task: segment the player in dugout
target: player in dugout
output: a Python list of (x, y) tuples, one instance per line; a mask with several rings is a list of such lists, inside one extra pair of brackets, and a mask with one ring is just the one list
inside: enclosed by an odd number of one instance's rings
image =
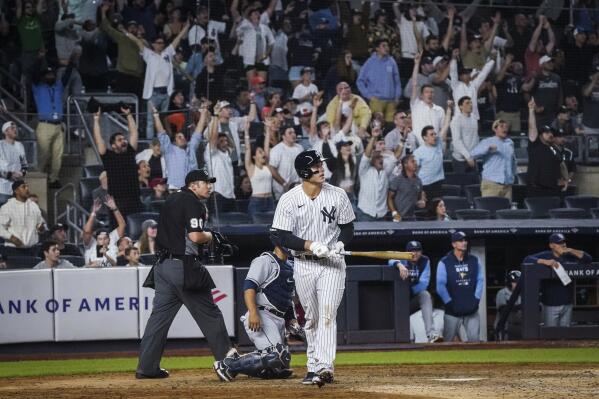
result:
[[(574, 284), (563, 285), (559, 279), (546, 279), (541, 281), (541, 287), (540, 287), (543, 318), (545, 327), (569, 327), (571, 322), (573, 306)], [(554, 233), (549, 236), (549, 249), (526, 257), (523, 263), (530, 263), (542, 265), (555, 269), (561, 264), (569, 262), (586, 263), (592, 262), (592, 257), (586, 252), (568, 247), (564, 235), (560, 233)]]

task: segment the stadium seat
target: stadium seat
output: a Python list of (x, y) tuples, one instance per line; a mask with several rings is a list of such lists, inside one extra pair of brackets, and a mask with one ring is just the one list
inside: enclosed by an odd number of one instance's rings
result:
[(100, 182), (98, 177), (90, 177), (86, 178), (82, 178), (79, 182), (80, 191), (81, 197), (80, 195), (81, 200), (80, 204), (84, 209), (88, 210), (91, 208), (93, 201), (93, 197), (92, 195), (94, 190), (100, 186)]
[(37, 264), (43, 260), (39, 257), (29, 256), (9, 256), (7, 259), (7, 269), (28, 269), (33, 268)]
[(143, 198), (151, 196), (154, 190), (148, 187), (141, 187), (140, 190), (140, 197)]
[(443, 184), (442, 187), (442, 197), (449, 196), (461, 196), (462, 194), (462, 189), (460, 185), (447, 184)]
[(447, 212), (451, 218), (455, 218), (455, 211), (459, 209), (470, 209), (471, 206), (466, 197), (450, 196), (446, 196), (448, 197), (443, 197), (443, 199)]
[(128, 215), (126, 219), (127, 227), (127, 234), (133, 241), (138, 240), (142, 233), (141, 226), (144, 221), (148, 219), (152, 219), (158, 222), (159, 214), (154, 212), (141, 212)]
[(65, 255), (61, 255), (60, 258), (66, 260), (70, 262), (74, 265), (78, 267), (81, 267), (85, 265), (85, 258), (81, 256)]
[(531, 210), (525, 209), (502, 209), (496, 211), (495, 214), (497, 219), (530, 219), (532, 214)]
[(274, 211), (272, 212), (258, 212), (254, 214), (252, 218), (254, 223), (259, 224), (271, 224), (274, 218)]
[(557, 208), (555, 209), (551, 209), (548, 211), (551, 219), (583, 219), (588, 218), (588, 213), (585, 209), (579, 208)]
[(483, 209), (460, 209), (455, 211), (455, 214), (458, 220), (479, 220), (490, 219), (492, 215), (490, 211)]
[(150, 202), (150, 207), (152, 212), (154, 212), (159, 213), (161, 210), (165, 202), (165, 200), (154, 200)]
[(482, 196), (481, 195), (481, 193), (480, 184), (475, 184), (471, 185), (468, 185), (464, 186), (464, 190), (466, 195), (466, 197), (471, 204), (475, 203), (474, 202), (474, 198)]
[(523, 208), (525, 207), (524, 203), (524, 199), (526, 196), (526, 186), (522, 184), (515, 184), (513, 185), (512, 186), (512, 202), (518, 203), (517, 204), (518, 208)]
[(39, 256), (41, 245), (37, 245), (33, 247), (28, 249), (21, 249), (11, 246), (0, 246), (0, 254), (7, 258), (27, 256)]
[(560, 202), (561, 202), (559, 197), (531, 197), (523, 199), (526, 206), (532, 213), (532, 219), (545, 218), (549, 218), (549, 210), (552, 209), (560, 208)]
[(590, 215), (590, 209), (599, 207), (599, 197), (593, 196), (577, 195), (579, 196), (569, 196), (565, 197), (565, 204), (567, 208), (579, 208), (584, 209), (587, 213), (587, 215)]
[(590, 210), (592, 217), (596, 219), (599, 219), (599, 208), (594, 208)]
[(445, 175), (444, 184), (458, 185), (462, 186), (474, 184), (480, 184), (480, 178), (478, 174), (472, 173), (447, 173)]
[(238, 212), (247, 213), (249, 203), (249, 199), (238, 199), (235, 201), (236, 203), (237, 210)]
[(154, 254), (142, 254), (140, 257), (140, 263), (144, 265), (151, 266), (153, 266), (155, 263), (157, 259), (157, 256)]
[(249, 224), (251, 224), (252, 220), (246, 213), (238, 212), (223, 212), (218, 214), (218, 218), (213, 218), (213, 222), (217, 222), (214, 220), (217, 219), (219, 224), (222, 226), (225, 225)]
[(517, 174), (517, 177), (519, 184), (526, 185), (527, 183), (526, 176), (527, 178), (527, 173), (525, 172), (521, 172)]
[(475, 209), (482, 209), (490, 211), (492, 217), (495, 217), (495, 211), (502, 209), (510, 209), (511, 205), (511, 201), (505, 197), (491, 196), (485, 197), (478, 197), (474, 198), (474, 205)]
[(0, 206), (4, 205), (12, 196), (13, 195), (1, 194), (0, 195)]
[(104, 166), (100, 164), (101, 165), (91, 165), (83, 166), (83, 177), (87, 178), (94, 177), (99, 177), (99, 176), (103, 170), (104, 172)]

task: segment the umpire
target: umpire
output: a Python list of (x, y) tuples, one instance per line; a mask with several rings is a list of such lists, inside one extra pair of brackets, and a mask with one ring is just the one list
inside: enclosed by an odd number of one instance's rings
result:
[[(205, 205), (199, 200), (209, 198), (215, 178), (209, 176), (205, 170), (193, 170), (186, 175), (184, 188), (168, 197), (161, 211), (158, 226), (157, 244), (159, 261), (153, 269), (155, 294), (152, 313), (148, 321), (140, 347), (139, 361), (136, 373), (137, 379), (169, 377), (169, 372), (159, 367), (166, 342), (168, 330), (182, 304), (186, 306), (205, 336), (216, 360), (222, 360), (231, 348), (231, 344), (220, 309), (214, 304), (211, 292), (215, 285), (207, 270), (200, 262), (201, 246), (210, 243), (213, 237), (211, 231), (204, 231), (207, 215)], [(151, 274), (143, 285), (152, 287)]]

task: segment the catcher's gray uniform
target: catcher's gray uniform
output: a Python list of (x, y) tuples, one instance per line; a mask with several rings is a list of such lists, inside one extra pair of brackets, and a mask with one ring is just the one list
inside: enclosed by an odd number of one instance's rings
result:
[(285, 313), (293, 319), (293, 304), (292, 299), (294, 292), (293, 267), (291, 261), (282, 262), (272, 252), (265, 252), (252, 261), (244, 286), (244, 290), (251, 289), (256, 289), (256, 302), (261, 321), (261, 329), (257, 331), (250, 331), (248, 324), (248, 312), (241, 316), (246, 332), (258, 350), (263, 350), (278, 343), (285, 344)]

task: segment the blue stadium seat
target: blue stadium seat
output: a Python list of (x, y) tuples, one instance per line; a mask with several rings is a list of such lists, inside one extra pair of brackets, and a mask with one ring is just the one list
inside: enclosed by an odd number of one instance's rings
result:
[(99, 176), (103, 170), (104, 172), (104, 166), (100, 164), (101, 165), (91, 165), (83, 166), (83, 177), (87, 178), (94, 177), (99, 177)]
[(523, 209), (502, 209), (496, 211), (495, 214), (497, 219), (530, 219), (532, 214), (531, 210)]
[(545, 218), (549, 218), (549, 210), (552, 209), (560, 208), (561, 201), (559, 197), (530, 197), (523, 199), (526, 206), (532, 213), (532, 219)]
[(488, 196), (486, 197), (478, 197), (474, 198), (474, 205), (475, 209), (481, 209), (488, 210), (491, 214), (492, 217), (495, 217), (495, 211), (502, 209), (510, 209), (511, 205), (511, 201), (507, 198), (495, 196)]
[(557, 208), (555, 209), (551, 209), (548, 211), (551, 219), (583, 219), (588, 218), (588, 213), (585, 209), (579, 208)]
[(259, 224), (271, 224), (274, 218), (274, 211), (272, 212), (258, 212), (254, 214), (252, 218), (254, 223)]
[[(223, 212), (218, 214), (218, 222), (221, 226), (226, 225), (247, 224), (251, 224), (252, 220), (246, 213), (236, 212)], [(213, 217), (213, 223), (215, 220)]]
[(154, 254), (142, 254), (140, 257), (140, 263), (144, 264), (142, 265), (152, 266), (154, 265), (157, 259), (156, 255)]
[(462, 209), (470, 209), (470, 204), (466, 197), (452, 196), (442, 197), (448, 214), (451, 218), (455, 218), (455, 211)]
[(464, 186), (464, 190), (466, 195), (466, 197), (471, 204), (474, 204), (474, 198), (482, 196), (481, 195), (481, 193), (480, 184), (471, 184), (473, 185), (468, 185)]
[(578, 195), (576, 196), (569, 196), (565, 197), (565, 204), (567, 208), (579, 208), (584, 209), (587, 213), (587, 215), (590, 215), (590, 209), (599, 207), (599, 197), (582, 195)]
[(491, 218), (491, 212), (487, 210), (483, 209), (460, 209), (455, 211), (455, 214), (458, 220), (483, 220)]
[(9, 256), (7, 259), (7, 265), (8, 269), (30, 269), (43, 260), (39, 257), (29, 256)]
[(451, 196), (461, 196), (462, 194), (462, 187), (459, 185), (447, 184), (443, 184), (442, 187), (442, 197)]
[(79, 182), (81, 205), (85, 209), (90, 209), (92, 205), (93, 201), (93, 197), (92, 195), (94, 190), (100, 186), (100, 182), (98, 177), (90, 177), (86, 178), (82, 178)]
[(70, 262), (74, 265), (78, 267), (81, 267), (85, 265), (85, 258), (81, 256), (65, 255), (61, 255), (60, 258), (66, 260)]

